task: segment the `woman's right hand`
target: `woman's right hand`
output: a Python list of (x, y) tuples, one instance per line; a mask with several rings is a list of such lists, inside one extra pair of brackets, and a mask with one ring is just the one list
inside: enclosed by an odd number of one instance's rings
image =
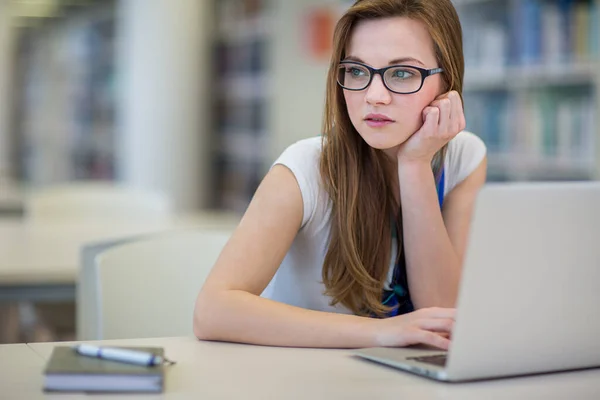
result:
[(403, 347), (420, 344), (430, 345), (441, 349), (448, 350), (450, 343), (450, 338), (454, 325), (456, 310), (452, 308), (425, 308), (403, 315), (377, 320), (375, 320), (375, 342), (378, 347)]

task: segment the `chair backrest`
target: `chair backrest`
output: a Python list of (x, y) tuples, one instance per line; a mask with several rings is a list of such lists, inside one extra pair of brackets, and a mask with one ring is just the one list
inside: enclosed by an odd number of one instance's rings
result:
[(153, 216), (159, 217), (171, 214), (172, 206), (170, 199), (165, 195), (133, 188), (109, 182), (75, 182), (72, 183), (33, 190), (27, 197), (25, 207), (26, 217), (33, 220), (44, 219), (69, 218), (130, 218)]
[(21, 217), (24, 213), (24, 199), (26, 195), (26, 190), (22, 187), (7, 179), (3, 179), (0, 170), (0, 217), (8, 216), (9, 217)]
[(149, 235), (139, 235), (130, 237), (122, 238), (87, 244), (82, 247), (80, 253), (80, 267), (78, 273), (76, 289), (76, 336), (77, 340), (98, 340), (101, 336), (98, 323), (98, 315), (97, 311), (99, 306), (98, 281), (97, 270), (95, 265), (96, 257), (103, 252), (113, 247), (138, 240)]
[(196, 297), (211, 269), (231, 234), (230, 230), (199, 230), (195, 229), (168, 233), (114, 247), (98, 255), (96, 259), (96, 265), (99, 282), (99, 297), (98, 324), (101, 335), (100, 339), (111, 339), (191, 335), (193, 311)]

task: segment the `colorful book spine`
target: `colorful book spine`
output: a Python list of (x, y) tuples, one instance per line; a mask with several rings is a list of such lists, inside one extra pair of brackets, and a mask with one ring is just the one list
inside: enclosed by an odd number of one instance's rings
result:
[(519, 94), (510, 94), (497, 92), (481, 93), (474, 97), (467, 97), (465, 104), (467, 119), (467, 129), (480, 135), (488, 147), (490, 153), (514, 154), (540, 161), (551, 160), (573, 163), (593, 163), (597, 127), (596, 123), (597, 117), (594, 111), (595, 103), (590, 94), (574, 91), (568, 93), (550, 90), (541, 90), (533, 93)]
[(580, 62), (586, 62), (600, 57), (600, 16), (596, 0), (581, 1), (571, 0), (557, 0), (553, 1), (537, 0), (520, 0), (512, 3), (512, 7), (499, 8), (493, 12), (487, 9), (479, 14), (470, 11), (462, 21), (465, 32), (465, 54), (467, 65), (488, 68), (499, 65), (525, 66), (543, 64), (558, 64)]

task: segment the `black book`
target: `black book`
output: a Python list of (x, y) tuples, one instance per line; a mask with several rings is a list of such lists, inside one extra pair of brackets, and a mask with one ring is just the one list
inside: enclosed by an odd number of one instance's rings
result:
[[(44, 391), (79, 392), (162, 392), (164, 380), (164, 365), (150, 366), (141, 366), (80, 355), (72, 347), (62, 346), (56, 346), (44, 371), (45, 376)], [(165, 354), (163, 348), (127, 347), (129, 349), (150, 352), (161, 357)]]

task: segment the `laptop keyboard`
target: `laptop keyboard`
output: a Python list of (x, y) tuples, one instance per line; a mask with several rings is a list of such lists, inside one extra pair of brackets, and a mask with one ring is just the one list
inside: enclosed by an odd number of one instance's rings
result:
[(414, 357), (408, 357), (407, 359), (425, 363), (432, 364), (438, 366), (444, 367), (446, 365), (447, 355), (448, 354), (441, 354), (437, 355), (426, 356)]

